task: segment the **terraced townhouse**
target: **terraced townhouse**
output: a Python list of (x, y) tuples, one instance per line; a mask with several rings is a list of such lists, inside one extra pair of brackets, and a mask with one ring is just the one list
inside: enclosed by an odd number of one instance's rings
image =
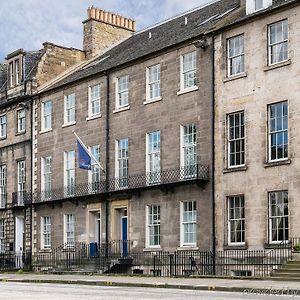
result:
[(263, 0), (259, 1), (247, 0), (245, 4), (245, 10), (237, 15), (227, 26), (215, 34), (215, 85), (216, 89), (215, 108), (215, 148), (216, 152), (215, 161), (216, 214), (217, 250), (242, 250), (273, 249), (293, 241), (298, 243), (296, 238), (299, 237), (299, 205), (297, 199), (299, 188), (299, 160), (298, 153), (300, 138), (297, 128), (299, 121), (299, 74), (300, 69), (299, 42), (300, 9), (298, 1)]
[(15, 252), (20, 254), (25, 251), (31, 251), (32, 229), (32, 211), (31, 207), (32, 197), (32, 179), (34, 170), (32, 168), (32, 148), (33, 144), (32, 139), (32, 96), (38, 87), (68, 68), (75, 63), (81, 61), (84, 57), (84, 53), (79, 50), (57, 46), (51, 43), (44, 43), (43, 48), (37, 51), (26, 51), (22, 49), (17, 50), (7, 55), (5, 62), (0, 64), (0, 253), (8, 253)]
[[(89, 58), (85, 66), (78, 69), (70, 75), (58, 78), (41, 90), (34, 107), (34, 138), (35, 168), (34, 194), (39, 195), (35, 200), (34, 225), (34, 252), (46, 252), (64, 245), (81, 243), (98, 245), (108, 243), (123, 253), (129, 251), (144, 252), (186, 250), (213, 250), (212, 134), (213, 62), (213, 44), (211, 36), (203, 37), (203, 32), (239, 6), (239, 1), (217, 1), (138, 32), (133, 31), (135, 26), (132, 20), (93, 7), (88, 10), (88, 19), (84, 21), (84, 32), (83, 47)], [(75, 132), (91, 151), (104, 170), (94, 163), (91, 171), (79, 170)], [(110, 36), (106, 38), (105, 31), (118, 38), (118, 42)], [(109, 49), (112, 39), (115, 46)]]
[[(32, 123), (32, 206), (27, 211), (31, 232), (29, 247), (34, 255), (64, 252), (69, 249), (87, 249), (92, 256), (99, 256), (103, 245), (126, 257), (128, 253), (158, 253), (167, 252), (206, 253), (212, 261), (206, 262), (201, 257), (196, 264), (208, 263), (202, 274), (241, 275), (269, 274), (289, 257), (280, 257), (284, 245), (297, 244), (298, 208), (296, 198), (298, 177), (297, 168), (297, 105), (299, 66), (297, 53), (299, 21), (299, 2), (294, 0), (219, 0), (137, 32), (134, 20), (92, 7), (88, 9), (88, 17), (83, 23), (83, 51), (85, 59), (57, 76), (49, 78), (39, 85), (33, 98)], [(93, 161), (91, 171), (80, 170), (75, 133), (98, 161)], [(261, 266), (271, 257), (276, 259), (261, 270), (259, 266), (245, 263), (245, 259), (261, 260)], [(6, 228), (1, 234), (8, 241)], [(193, 271), (184, 269), (182, 274)], [(24, 208), (15, 211), (25, 212)]]

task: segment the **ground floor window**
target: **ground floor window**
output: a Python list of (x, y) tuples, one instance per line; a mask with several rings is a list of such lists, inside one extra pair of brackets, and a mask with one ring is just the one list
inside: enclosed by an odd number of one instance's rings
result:
[(182, 202), (181, 205), (181, 242), (182, 246), (196, 246), (197, 240), (197, 214), (196, 203), (195, 201), (192, 201), (188, 202)]
[(227, 198), (228, 204), (228, 243), (231, 244), (244, 244), (245, 242), (245, 204), (244, 197), (245, 196), (242, 195), (238, 196), (230, 196)]
[(51, 246), (51, 220), (50, 216), (46, 216), (41, 218), (41, 227), (42, 237), (41, 235), (42, 241), (42, 245), (41, 245), (43, 249), (46, 248), (50, 248)]
[(5, 251), (5, 229), (4, 220), (2, 219), (0, 219), (0, 253), (4, 253)]
[(147, 234), (146, 238), (147, 242), (147, 246), (151, 247), (160, 246), (160, 205), (151, 205), (147, 207)]
[(68, 246), (73, 246), (75, 242), (75, 216), (72, 214), (65, 214), (64, 217), (64, 243)]
[(269, 232), (270, 242), (273, 243), (285, 241), (288, 241), (289, 237), (289, 219), (288, 214), (289, 216), (288, 205), (288, 191), (277, 191), (275, 192), (270, 192), (269, 195)]

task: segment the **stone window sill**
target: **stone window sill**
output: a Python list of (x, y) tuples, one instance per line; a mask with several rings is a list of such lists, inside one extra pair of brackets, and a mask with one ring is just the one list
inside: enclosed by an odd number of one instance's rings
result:
[(194, 87), (187, 88), (179, 91), (178, 90), (177, 95), (181, 95), (195, 91), (197, 91), (199, 89), (198, 86), (194, 86)]
[(42, 130), (38, 133), (43, 134), (49, 132), (53, 131), (52, 130), (52, 128), (50, 128)]
[(145, 105), (153, 103), (160, 101), (162, 101), (162, 97), (156, 97), (158, 98), (148, 99), (143, 102), (144, 106)]
[(292, 161), (289, 159), (284, 159), (286, 160), (276, 161), (266, 162), (264, 165), (265, 168), (272, 167), (274, 167), (284, 165), (290, 165)]
[(248, 245), (246, 244), (241, 244), (237, 245), (224, 245), (223, 248), (225, 250), (246, 250), (248, 249)]
[(180, 246), (182, 247), (178, 247), (177, 250), (180, 251), (195, 251), (199, 250), (199, 247), (195, 246)]
[(247, 77), (247, 73), (244, 72), (236, 75), (235, 75), (224, 78), (223, 81), (224, 83), (239, 79)]
[(14, 135), (16, 136), (19, 136), (25, 134), (26, 132), (26, 130), (20, 132), (18, 132)]
[(265, 249), (273, 249), (282, 248), (284, 244), (285, 245), (288, 246), (286, 247), (290, 246), (290, 242), (288, 241), (284, 243), (280, 242), (276, 243), (265, 243), (264, 246)]
[(97, 119), (102, 117), (102, 115), (101, 114), (97, 114), (97, 115), (90, 116), (86, 118), (87, 121)]
[(50, 248), (42, 248), (44, 249), (40, 249), (39, 252), (40, 253), (51, 253), (52, 251), (52, 249)]
[(146, 248), (143, 249), (143, 252), (158, 252), (162, 251), (162, 249), (159, 245), (159, 247), (155, 247), (151, 248), (150, 247)]
[(0, 137), (0, 141), (5, 140), (6, 140), (7, 136), (2, 136), (4, 137)]
[(65, 124), (62, 125), (62, 128), (68, 127), (76, 124), (76, 121), (72, 122)]
[(128, 105), (121, 107), (117, 108), (114, 110), (113, 111), (114, 114), (117, 113), (125, 111), (130, 110), (130, 105)]
[(291, 65), (292, 62), (291, 59), (287, 59), (289, 60), (281, 62), (271, 65), (267, 65), (269, 66), (264, 67), (264, 70), (265, 72), (275, 69), (286, 66)]
[(240, 166), (238, 167), (234, 167), (223, 169), (223, 173), (227, 173), (238, 172), (247, 171), (248, 167), (246, 166)]

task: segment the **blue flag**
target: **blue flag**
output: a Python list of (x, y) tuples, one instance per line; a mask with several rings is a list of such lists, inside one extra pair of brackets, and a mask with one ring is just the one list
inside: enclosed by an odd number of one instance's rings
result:
[(91, 170), (91, 157), (90, 155), (78, 140), (77, 139), (78, 154), (79, 168), (86, 170)]

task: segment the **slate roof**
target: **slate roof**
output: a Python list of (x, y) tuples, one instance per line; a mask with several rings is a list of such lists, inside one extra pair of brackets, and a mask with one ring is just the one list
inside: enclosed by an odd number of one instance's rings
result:
[[(36, 75), (38, 63), (40, 60), (44, 52), (44, 50), (41, 50), (37, 51), (25, 51), (24, 54), (24, 64), (25, 72), (24, 76), (25, 80), (27, 80), (31, 79)], [(8, 81), (7, 75), (8, 77), (7, 70), (7, 64), (5, 63), (0, 63), (0, 92), (4, 90), (7, 86), (7, 79)]]
[[(244, 9), (240, 9), (240, 0), (219, 0), (194, 10), (185, 13), (136, 33), (128, 39), (106, 52), (91, 63), (79, 69), (70, 75), (50, 86), (47, 90), (54, 89), (64, 85), (69, 84), (124, 64), (132, 62), (140, 58), (146, 57), (159, 51), (183, 42), (211, 32), (221, 28), (225, 26), (230, 25), (249, 19), (256, 15), (260, 15), (284, 5), (300, 2), (299, 0), (273, 0), (273, 5), (266, 9), (247, 16)], [(188, 21), (185, 26), (185, 17)], [(149, 38), (149, 32), (151, 32), (151, 38)]]
[[(225, 15), (239, 6), (240, 0), (221, 0), (191, 11), (185, 13), (154, 26), (136, 33), (101, 56), (90, 64), (75, 72), (69, 76), (54, 84), (51, 88), (55, 88), (93, 75), (130, 62), (191, 39), (197, 37), (203, 33), (214, 23), (218, 21), (217, 17)], [(187, 18), (187, 23), (185, 26), (185, 18)], [(148, 37), (151, 31), (151, 38)]]
[(263, 10), (259, 10), (258, 12), (247, 15), (246, 14), (245, 10), (240, 10), (236, 13), (234, 13), (228, 18), (225, 19), (223, 23), (221, 22), (214, 27), (214, 26), (211, 27), (210, 32), (212, 31), (219, 30), (223, 30), (225, 26), (226, 27), (237, 24), (244, 21), (248, 21), (247, 20), (269, 12), (281, 7), (294, 4), (300, 4), (300, 0), (273, 0), (273, 5)]

